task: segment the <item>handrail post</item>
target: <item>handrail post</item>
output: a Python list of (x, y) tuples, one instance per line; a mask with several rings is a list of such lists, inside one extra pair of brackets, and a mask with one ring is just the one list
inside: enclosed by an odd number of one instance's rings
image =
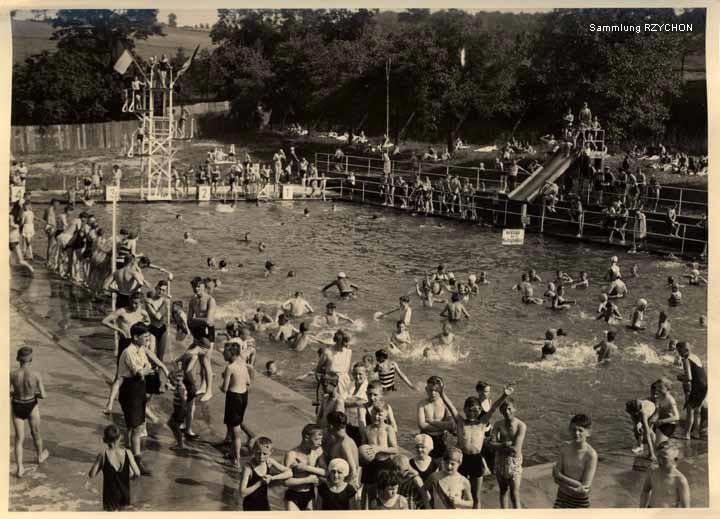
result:
[(540, 230), (541, 234), (542, 233), (544, 232), (544, 228), (545, 212), (546, 206), (545, 201), (543, 201), (541, 217)]
[(371, 158), (368, 158), (368, 175), (370, 175), (371, 169)]
[(678, 213), (677, 211), (678, 216), (681, 215), (682, 211), (683, 194), (683, 190), (684, 189), (680, 188), (680, 194), (679, 198)]
[(504, 222), (503, 226), (504, 228), (507, 227), (507, 214), (508, 200), (507, 197), (505, 201), (504, 212)]
[(349, 157), (347, 156), (344, 158), (346, 159), (345, 164), (345, 173), (348, 174), (349, 170)]
[(687, 224), (683, 224), (683, 233), (681, 245), (681, 256), (684, 255), (685, 237), (686, 236)]
[(343, 180), (341, 177), (340, 182), (340, 196), (342, 199), (343, 193)]
[(365, 181), (360, 181), (362, 182), (361, 189), (362, 187), (362, 192), (361, 201), (364, 202), (365, 200)]
[(476, 172), (476, 185), (475, 187), (476, 191), (479, 190), (479, 167), (477, 167), (475, 168)]

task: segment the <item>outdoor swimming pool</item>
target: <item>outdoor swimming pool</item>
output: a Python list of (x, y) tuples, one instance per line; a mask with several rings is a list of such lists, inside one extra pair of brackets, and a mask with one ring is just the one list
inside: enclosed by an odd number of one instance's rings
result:
[[(528, 424), (525, 455), (527, 465), (554, 459), (572, 413), (589, 413), (594, 421), (592, 443), (599, 451), (631, 447), (630, 423), (624, 411), (625, 400), (648, 396), (650, 383), (662, 375), (674, 380), (679, 369), (672, 365), (673, 357), (666, 351), (667, 342), (653, 339), (660, 309), (669, 312), (675, 339), (691, 341), (700, 359), (706, 360), (706, 330), (698, 325), (698, 315), (706, 315), (706, 288), (687, 286), (682, 306), (668, 309), (666, 279), (669, 274), (678, 278), (687, 271), (685, 265), (646, 255), (627, 255), (615, 249), (566, 242), (529, 234), (524, 246), (501, 246), (500, 233), (484, 231), (475, 226), (436, 218), (415, 217), (389, 210), (342, 204), (333, 213), (330, 203), (278, 202), (258, 206), (240, 203), (233, 214), (217, 212), (214, 205), (166, 204), (120, 204), (118, 226), (140, 231), (138, 250), (175, 274), (172, 296), (187, 301), (191, 294), (190, 279), (197, 275), (216, 277), (223, 283), (214, 293), (222, 318), (243, 317), (259, 306), (278, 304), (300, 289), (319, 315), (330, 300), (336, 303), (340, 312), (360, 321), (354, 328), (353, 361), (388, 344), (396, 319), (373, 320), (373, 312), (394, 309), (400, 295), (410, 294), (414, 313), (410, 332), (416, 345), (410, 352), (395, 359), (408, 376), (422, 389), (425, 378), (436, 373), (446, 380), (448, 392), (459, 408), (480, 379), (491, 383), (496, 398), (504, 382), (516, 382), (517, 416)], [(473, 319), (453, 326), (461, 351), (442, 359), (423, 359), (421, 352), (428, 339), (442, 330), (441, 305), (424, 309), (414, 294), (416, 280), (442, 262), (463, 281), (468, 274), (486, 270), (490, 281), (466, 306)], [(650, 301), (646, 317), (647, 332), (637, 333), (594, 320), (602, 280), (611, 255), (618, 255), (626, 279), (633, 264), (639, 264), (640, 278), (627, 280), (630, 297), (618, 305), (626, 318), (638, 297)], [(590, 290), (568, 290), (567, 299), (577, 299), (579, 304), (563, 313), (521, 303), (520, 294), (510, 289), (530, 266), (549, 282), (558, 268), (576, 276), (579, 270), (587, 270), (592, 281)], [(257, 340), (261, 359), (275, 359), (282, 374), (279, 380), (313, 398), (315, 391), (314, 379), (298, 382), (295, 377), (314, 368), (318, 356), (313, 348), (297, 354), (259, 334)], [(422, 396), (399, 383), (399, 391), (388, 395), (399, 424), (402, 443), (406, 448), (417, 431), (415, 405)], [(547, 327), (564, 328), (568, 335), (552, 360), (538, 363), (540, 346), (527, 345), (522, 339), (541, 339)], [(610, 327), (618, 330), (619, 355), (609, 365), (597, 367), (592, 347)], [(333, 289), (324, 296), (319, 290), (342, 270), (362, 289), (356, 301), (341, 301)], [(91, 209), (105, 229), (110, 231), (111, 206), (96, 206)], [(226, 274), (207, 269), (206, 258), (226, 259), (231, 269)], [(277, 265), (275, 275), (264, 278), (264, 263), (269, 257)], [(188, 230), (199, 243), (195, 247), (183, 245), (183, 232)], [(682, 406), (682, 388), (676, 382), (671, 390)], [(44, 252), (44, 234), (38, 233), (35, 249)], [(239, 242), (245, 232), (250, 232), (250, 243)], [(267, 243), (267, 251), (258, 252), (258, 241)], [(287, 278), (287, 271), (295, 270), (295, 278)], [(536, 293), (545, 289), (536, 284)]]

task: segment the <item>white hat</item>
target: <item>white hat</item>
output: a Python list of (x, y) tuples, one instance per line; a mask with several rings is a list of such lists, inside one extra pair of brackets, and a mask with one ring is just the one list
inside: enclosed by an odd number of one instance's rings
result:
[(345, 278), (347, 277), (345, 273), (343, 272), (339, 272), (337, 275), (338, 278)]

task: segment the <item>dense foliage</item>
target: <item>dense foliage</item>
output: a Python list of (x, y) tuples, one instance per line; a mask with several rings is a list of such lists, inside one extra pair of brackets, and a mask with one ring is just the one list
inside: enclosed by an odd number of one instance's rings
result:
[[(211, 53), (203, 49), (180, 85), (179, 99), (231, 99), (233, 115), (241, 126), (254, 126), (260, 107), (278, 123), (299, 122), (306, 126), (382, 133), (385, 128), (386, 86), (390, 86), (390, 137), (452, 140), (459, 131), (492, 123), (511, 131), (519, 125), (545, 130), (553, 127), (567, 106), (577, 112), (583, 101), (587, 101), (615, 140), (662, 136), (675, 116), (684, 91), (682, 74), (687, 56), (704, 52), (705, 9), (580, 9), (531, 14), (414, 9), (398, 12), (369, 9), (218, 9), (218, 20), (209, 35), (218, 47)], [(117, 89), (123, 85), (109, 72), (121, 46), (132, 49), (134, 40), (162, 34), (155, 10), (60, 10), (52, 22), (59, 45), (56, 53), (36, 56), (15, 67), (13, 81), (13, 122), (40, 124), (102, 120), (118, 116)], [(694, 32), (594, 32), (589, 25), (665, 23), (693, 23)], [(178, 66), (187, 58), (182, 49), (173, 60)], [(694, 127), (706, 128), (707, 120), (698, 120)]]

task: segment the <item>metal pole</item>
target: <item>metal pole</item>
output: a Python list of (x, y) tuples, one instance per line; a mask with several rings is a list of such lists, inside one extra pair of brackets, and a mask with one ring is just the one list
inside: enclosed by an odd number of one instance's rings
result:
[(504, 222), (503, 226), (506, 227), (507, 227), (507, 211), (508, 201), (506, 198), (505, 202), (504, 211)]
[(371, 160), (372, 159), (368, 158), (368, 175), (370, 175), (371, 169)]
[(388, 58), (386, 65), (386, 137), (389, 142), (389, 105), (390, 93), (389, 89), (390, 69), (390, 59)]
[[(113, 275), (116, 270), (117, 254), (117, 243), (116, 239), (117, 233), (117, 202), (120, 186), (119, 178), (116, 181), (116, 188), (112, 203), (112, 256), (111, 271)], [(113, 341), (114, 345), (114, 354), (117, 358), (119, 347), (118, 334), (114, 331), (114, 337)], [(113, 313), (116, 309), (116, 292), (112, 291), (112, 307)]]
[(346, 159), (345, 168), (345, 173), (348, 174), (349, 170), (349, 157), (347, 156), (344, 158)]
[(546, 207), (545, 202), (543, 202), (541, 218), (540, 232), (543, 233), (544, 231), (544, 225), (545, 213), (545, 209)]
[(365, 199), (365, 181), (362, 181), (362, 186), (361, 184), (362, 192), (362, 197), (361, 199), (364, 203)]
[(681, 187), (680, 192), (679, 200), (678, 213), (677, 211), (678, 216), (681, 215), (682, 209), (683, 195), (683, 191), (684, 191)]
[(479, 190), (479, 172), (479, 168), (475, 168), (476, 172), (476, 191)]
[(687, 225), (685, 223), (683, 226), (683, 235), (681, 245), (681, 255), (685, 254), (684, 253), (685, 238), (686, 234)]

